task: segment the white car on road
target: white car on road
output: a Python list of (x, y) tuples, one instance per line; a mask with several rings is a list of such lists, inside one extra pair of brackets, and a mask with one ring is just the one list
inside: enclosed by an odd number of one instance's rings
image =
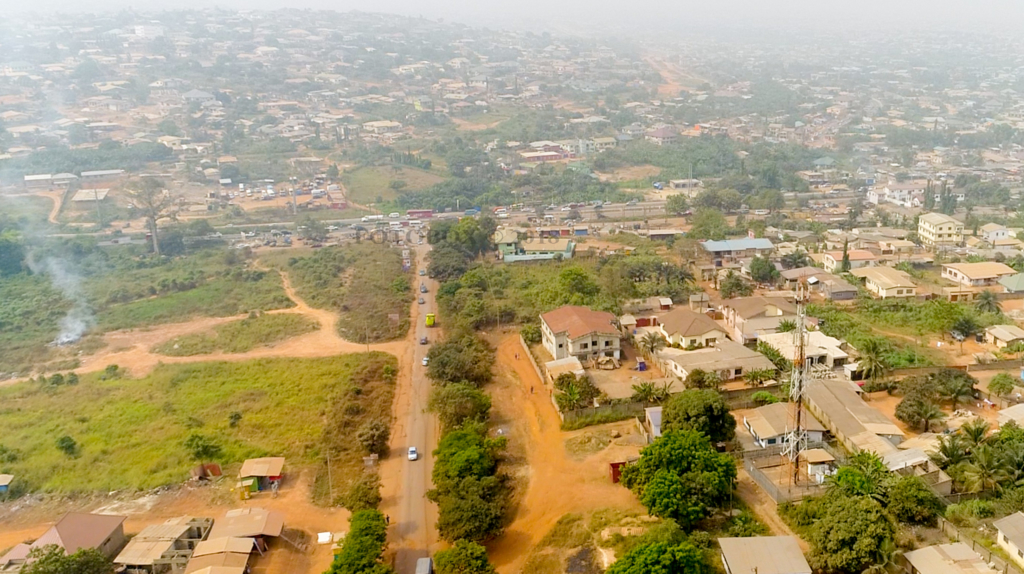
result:
[(408, 452), (408, 459), (411, 461), (416, 461), (418, 458), (418, 452), (416, 447), (409, 447)]
[(429, 357), (424, 357), (422, 360), (422, 366), (428, 366), (429, 362)]

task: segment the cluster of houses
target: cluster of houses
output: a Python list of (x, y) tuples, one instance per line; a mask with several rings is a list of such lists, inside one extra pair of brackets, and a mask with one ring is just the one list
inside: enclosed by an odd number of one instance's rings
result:
[[(248, 574), (255, 557), (266, 553), (270, 539), (281, 537), (284, 527), (284, 514), (252, 506), (228, 511), (219, 519), (184, 516), (169, 519), (162, 523), (148, 526), (129, 538), (124, 533), (125, 516), (75, 512), (66, 513), (55, 525), (34, 541), (17, 545), (0, 557), (0, 572), (19, 572), (26, 563), (32, 561), (32, 551), (53, 545), (69, 555), (83, 549), (93, 549), (112, 561), (119, 571), (126, 574)], [(254, 493), (267, 490), (276, 491), (283, 475), (284, 457), (265, 457), (246, 460), (240, 470), (236, 488), (246, 500)], [(202, 474), (215, 465), (201, 465)], [(14, 477), (5, 474), (5, 488)]]
[(128, 574), (248, 574), (255, 556), (266, 552), (269, 539), (281, 537), (284, 519), (281, 513), (256, 507), (247, 507), (229, 511), (220, 519), (185, 516), (170, 519), (162, 523), (148, 526), (129, 539), (124, 532), (125, 516), (71, 512), (64, 515), (58, 522), (35, 541), (17, 545), (0, 559), (0, 572), (17, 572), (29, 561), (33, 550), (53, 545), (69, 555), (81, 550), (95, 550), (112, 561), (119, 571)]

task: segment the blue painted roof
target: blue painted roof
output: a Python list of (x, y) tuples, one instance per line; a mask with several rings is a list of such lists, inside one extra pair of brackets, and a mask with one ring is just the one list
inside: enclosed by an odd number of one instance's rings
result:
[(741, 239), (736, 239), (717, 241), (709, 240), (702, 243), (704, 249), (710, 252), (736, 251), (750, 249), (772, 249), (773, 245), (771, 241), (766, 238), (743, 238)]

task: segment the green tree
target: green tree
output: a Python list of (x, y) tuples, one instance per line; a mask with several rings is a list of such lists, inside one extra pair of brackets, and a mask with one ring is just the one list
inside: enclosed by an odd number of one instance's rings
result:
[(638, 343), (638, 348), (642, 355), (652, 360), (657, 353), (666, 346), (667, 342), (660, 334), (652, 331), (645, 334)]
[(945, 470), (952, 469), (958, 467), (964, 463), (969, 459), (968, 450), (969, 446), (965, 440), (959, 434), (939, 436), (939, 444), (937, 449), (930, 456), (933, 461), (941, 468)]
[(938, 516), (942, 513), (943, 507), (941, 502), (920, 477), (914, 476), (903, 476), (894, 474), (887, 479), (886, 492), (886, 510), (899, 522), (929, 526), (934, 525)]
[(797, 324), (795, 320), (787, 319), (783, 319), (779, 324), (776, 330), (777, 332), (782, 333), (791, 332), (797, 330)]
[(442, 539), (452, 542), (462, 539), (478, 542), (489, 540), (503, 532), (508, 503), (508, 489), (501, 478), (494, 476), (467, 476), (445, 492), (431, 491), (428, 495), (438, 506), (438, 515), (437, 530)]
[(667, 213), (678, 215), (685, 213), (689, 208), (689, 203), (686, 197), (682, 193), (668, 197), (665, 207)]
[(483, 546), (467, 540), (459, 539), (451, 548), (437, 552), (434, 558), (434, 567), (436, 574), (496, 574), (494, 567), (489, 563), (486, 550)]
[(366, 472), (361, 475), (350, 484), (341, 501), (343, 506), (351, 512), (357, 512), (361, 510), (372, 510), (377, 508), (382, 500), (380, 492), (381, 482), (379, 475), (375, 472)]
[(986, 444), (973, 449), (971, 453), (971, 460), (963, 466), (964, 482), (970, 492), (976, 492), (994, 490), (1009, 478), (1005, 463), (994, 448)]
[(763, 368), (761, 369), (750, 369), (744, 373), (744, 378), (748, 385), (752, 387), (757, 387), (762, 385), (766, 382), (775, 379), (777, 376), (777, 370), (773, 368)]
[(447, 281), (461, 277), (469, 268), (470, 254), (460, 246), (446, 241), (442, 241), (434, 245), (428, 256), (429, 261), (427, 269), (429, 276), (440, 281)]
[(803, 267), (810, 265), (810, 261), (805, 251), (794, 251), (794, 252), (781, 256), (781, 263), (785, 269), (791, 269)]
[(384, 515), (376, 510), (361, 510), (352, 514), (349, 524), (349, 531), (340, 552), (335, 558), (327, 574), (390, 574), (394, 571), (380, 562), (386, 547), (387, 527)]
[(52, 544), (32, 549), (28, 555), (28, 560), (20, 569), (21, 574), (112, 574), (114, 570), (114, 564), (96, 549), (80, 549), (70, 555), (58, 545)]
[(887, 375), (889, 368), (885, 354), (887, 350), (884, 341), (876, 337), (872, 337), (864, 340), (859, 349), (858, 366), (864, 377), (875, 383)]
[(978, 332), (979, 327), (976, 321), (971, 316), (961, 316), (952, 324), (951, 329), (952, 332), (958, 334), (960, 337), (960, 347), (961, 355), (963, 352), (963, 344), (965, 340)]
[(390, 438), (390, 427), (387, 421), (379, 419), (374, 419), (364, 423), (358, 430), (356, 437), (360, 444), (368, 454), (376, 454), (380, 456), (386, 455), (389, 449), (388, 445)]
[(663, 430), (691, 430), (700, 432), (709, 437), (713, 443), (726, 442), (735, 438), (735, 430), (736, 422), (721, 394), (714, 389), (688, 389), (673, 396), (664, 407), (663, 416)]
[(750, 261), (750, 274), (752, 279), (756, 282), (762, 284), (771, 284), (778, 280), (780, 274), (773, 263), (767, 258), (756, 256)]
[(432, 346), (428, 353), (429, 361), (427, 375), (437, 384), (447, 384), (455, 382), (465, 382), (479, 387), (491, 380), (494, 361), (494, 352), (487, 342), (472, 332), (452, 333), (448, 338)]
[(975, 303), (975, 309), (980, 312), (987, 313), (1000, 314), (1002, 311), (1002, 305), (995, 293), (987, 289), (978, 294)]
[(535, 324), (527, 324), (520, 329), (520, 333), (524, 340), (529, 344), (539, 344), (542, 340), (542, 333), (540, 327)]
[(950, 401), (951, 405), (951, 410), (956, 411), (960, 400), (973, 398), (975, 390), (976, 379), (964, 372), (952, 369), (946, 369), (936, 374), (938, 382), (936, 389), (939, 397), (944, 400)]
[(696, 239), (700, 239), (719, 240), (724, 239), (729, 228), (726, 220), (723, 214), (719, 211), (712, 209), (698, 209), (693, 216), (693, 224), (686, 236)]
[(703, 553), (689, 542), (684, 542), (677, 545), (671, 545), (665, 542), (657, 542), (639, 546), (631, 550), (613, 563), (605, 574), (710, 574), (714, 571), (708, 564)]
[(1004, 372), (999, 373), (989, 382), (988, 387), (990, 393), (996, 396), (1006, 396), (1013, 392), (1014, 388), (1020, 383), (1020, 379)]
[(622, 474), (622, 483), (633, 491), (650, 512), (658, 512), (660, 516), (674, 518), (686, 529), (709, 514), (712, 509), (725, 501), (732, 490), (736, 475), (736, 464), (730, 456), (716, 452), (706, 435), (692, 430), (669, 430), (641, 451), (638, 463), (626, 467)]
[(185, 448), (195, 460), (201, 464), (211, 461), (220, 455), (222, 450), (220, 446), (208, 437), (197, 433), (192, 433), (187, 438), (184, 443)]
[(723, 298), (745, 297), (750, 296), (753, 292), (753, 287), (741, 277), (730, 270), (727, 273), (725, 278), (720, 282), (719, 289), (720, 293)]
[(810, 565), (817, 570), (836, 573), (859, 573), (879, 561), (879, 550), (887, 545), (894, 538), (895, 528), (879, 503), (871, 498), (862, 497), (841, 497), (833, 500), (821, 517), (815, 524), (808, 537), (811, 548), (809, 559)]
[(722, 382), (721, 378), (717, 372), (710, 372), (699, 369), (695, 369), (689, 372), (684, 382), (688, 389), (708, 389), (717, 390)]
[(429, 409), (437, 414), (444, 431), (456, 428), (468, 421), (477, 422), (483, 422), (487, 420), (491, 406), (491, 401), (488, 394), (471, 385), (462, 383), (454, 383), (443, 386), (435, 386), (431, 392), (429, 403)]
[(920, 425), (922, 428), (922, 432), (928, 432), (930, 428), (931, 423), (945, 418), (945, 414), (932, 401), (918, 397), (905, 397), (897, 406), (895, 413), (896, 417), (909, 425), (915, 426)]
[(848, 249), (848, 239), (844, 239), (841, 264), (840, 271), (844, 273), (849, 272), (851, 268), (851, 264)]

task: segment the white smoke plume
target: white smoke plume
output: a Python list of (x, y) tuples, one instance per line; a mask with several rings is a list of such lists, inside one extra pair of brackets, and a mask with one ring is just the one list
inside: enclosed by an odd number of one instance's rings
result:
[(83, 291), (81, 277), (73, 271), (67, 261), (61, 258), (53, 257), (46, 257), (40, 265), (29, 258), (29, 264), (33, 272), (46, 274), (50, 279), (52, 285), (61, 292), (64, 297), (72, 302), (72, 307), (60, 322), (60, 332), (52, 344), (60, 346), (76, 343), (94, 323), (95, 318)]

